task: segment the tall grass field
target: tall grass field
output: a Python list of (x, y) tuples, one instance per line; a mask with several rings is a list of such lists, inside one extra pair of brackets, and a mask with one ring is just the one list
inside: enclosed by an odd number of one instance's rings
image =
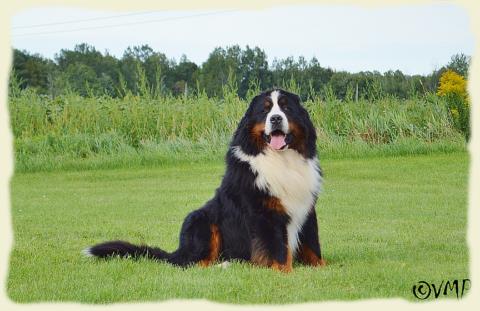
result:
[[(80, 251), (89, 245), (111, 239), (124, 239), (136, 243), (146, 243), (172, 251), (178, 244), (178, 234), (184, 217), (211, 198), (224, 172), (223, 158), (231, 136), (249, 103), (227, 90), (221, 98), (209, 98), (203, 94), (180, 97), (162, 96), (88, 97), (68, 94), (53, 98), (39, 95), (28, 89), (10, 95), (9, 105), (15, 152), (15, 174), (11, 182), (14, 245), (11, 253), (7, 289), (9, 298), (18, 303), (61, 301), (88, 303), (106, 303), (184, 299), (208, 299), (216, 302), (246, 304), (279, 304), (337, 300), (398, 297), (414, 302), (421, 301), (412, 294), (412, 287), (422, 281), (437, 285), (469, 278), (468, 251), (466, 240), (468, 159), (465, 137), (456, 130), (446, 103), (434, 94), (406, 100), (387, 98), (372, 101), (340, 101), (313, 97), (304, 103), (317, 130), (319, 155), (325, 182), (316, 206), (321, 241), (328, 266), (316, 269), (295, 264), (293, 273), (286, 274), (240, 262), (231, 262), (227, 268), (217, 267), (180, 269), (164, 263), (146, 260), (98, 260), (81, 257)], [(437, 299), (457, 299), (453, 291)]]
[[(248, 105), (248, 101), (239, 99), (234, 92), (226, 93), (222, 99), (210, 99), (203, 95), (184, 97), (141, 97), (130, 95), (123, 98), (98, 97), (86, 98), (73, 94), (53, 98), (43, 97), (27, 90), (10, 99), (11, 122), (15, 141), (16, 168), (17, 172), (59, 169), (111, 168), (150, 164), (157, 165), (170, 162), (216, 160), (223, 159), (229, 140)], [(357, 102), (325, 101), (318, 99), (310, 100), (304, 103), (317, 129), (318, 145), (321, 157), (333, 158), (356, 157), (375, 155), (393, 155), (459, 151), (465, 149), (465, 139), (454, 127), (446, 105), (441, 99), (435, 96), (429, 96), (416, 99), (402, 100), (387, 98), (373, 102), (361, 101)]]

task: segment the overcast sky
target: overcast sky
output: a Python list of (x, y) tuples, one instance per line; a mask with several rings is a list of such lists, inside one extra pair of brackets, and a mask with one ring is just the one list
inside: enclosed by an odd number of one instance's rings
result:
[(315, 55), (322, 66), (354, 72), (369, 70), (385, 71), (399, 69), (408, 74), (425, 74), (447, 63), (453, 54), (461, 52), (472, 56), (474, 47), (474, 37), (470, 30), (468, 13), (461, 7), (443, 3), (434, 5), (393, 6), (381, 8), (365, 8), (353, 6), (281, 6), (264, 10), (250, 11), (232, 10), (178, 11), (138, 11), (134, 12), (102, 11), (55, 7), (47, 7), (23, 11), (12, 18), (12, 46), (51, 58), (62, 48), (72, 49), (75, 44), (86, 42), (103, 52), (107, 50), (120, 58), (127, 46), (146, 44), (172, 58), (179, 59), (182, 54), (198, 64), (204, 62), (214, 47), (238, 44), (243, 47), (247, 45), (260, 47), (267, 53), (270, 65), (273, 58), (297, 57), (302, 55), (309, 59)]

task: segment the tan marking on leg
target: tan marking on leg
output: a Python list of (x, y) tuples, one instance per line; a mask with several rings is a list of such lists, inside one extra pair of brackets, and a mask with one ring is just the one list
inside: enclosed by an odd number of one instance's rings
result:
[(255, 264), (259, 265), (260, 266), (267, 266), (267, 267), (271, 265), (271, 261), (262, 243), (262, 242), (255, 238), (252, 242), (252, 248), (251, 261)]
[(280, 263), (275, 260), (273, 260), (271, 267), (275, 270), (287, 273), (291, 272), (293, 267), (293, 257), (291, 252), (289, 248), (287, 246), (287, 258), (285, 262), (286, 263)]
[(265, 250), (261, 242), (255, 239), (252, 244), (252, 253), (251, 260), (254, 264), (265, 267), (269, 267), (275, 270), (288, 273), (292, 271), (293, 261), (293, 257), (291, 251), (287, 245), (287, 257), (285, 262), (281, 263), (275, 260), (273, 260)]
[(327, 262), (323, 259), (317, 256), (308, 246), (304, 245), (303, 244), (300, 248), (298, 256), (299, 260), (301, 260), (304, 264), (314, 266), (325, 266)]
[(210, 225), (211, 233), (210, 244), (209, 248), (209, 252), (208, 256), (200, 261), (199, 264), (202, 267), (207, 267), (217, 260), (219, 256), (220, 252), (221, 244), (221, 239), (220, 232), (217, 225), (213, 224)]

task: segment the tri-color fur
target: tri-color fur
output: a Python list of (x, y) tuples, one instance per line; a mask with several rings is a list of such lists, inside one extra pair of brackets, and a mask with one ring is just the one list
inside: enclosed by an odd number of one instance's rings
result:
[(221, 184), (213, 198), (201, 208), (190, 213), (183, 222), (178, 249), (170, 253), (154, 247), (138, 246), (122, 241), (105, 242), (86, 249), (85, 254), (98, 257), (120, 256), (125, 257), (136, 257), (143, 256), (168, 262), (182, 267), (196, 264), (207, 266), (219, 260), (240, 259), (285, 272), (291, 271), (294, 259), (306, 265), (319, 266), (325, 265), (320, 248), (316, 213), (314, 208), (321, 184), (321, 172), (317, 158), (315, 130), (307, 112), (302, 106), (297, 95), (282, 90), (276, 89), (262, 93), (254, 98), (240, 122), (231, 142), (226, 157), (227, 168)]

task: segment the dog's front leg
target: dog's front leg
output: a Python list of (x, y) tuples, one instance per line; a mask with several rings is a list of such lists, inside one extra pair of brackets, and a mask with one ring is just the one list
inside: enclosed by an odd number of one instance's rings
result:
[(284, 272), (292, 272), (292, 253), (288, 246), (287, 234), (285, 217), (281, 215), (269, 213), (268, 215), (257, 216), (256, 218), (251, 247), (251, 261), (255, 264), (270, 267), (276, 270)]
[(298, 260), (307, 265), (314, 266), (325, 266), (326, 262), (322, 255), (320, 245), (318, 231), (318, 227), (315, 209), (313, 206), (302, 229), (299, 235), (299, 248), (296, 257)]

